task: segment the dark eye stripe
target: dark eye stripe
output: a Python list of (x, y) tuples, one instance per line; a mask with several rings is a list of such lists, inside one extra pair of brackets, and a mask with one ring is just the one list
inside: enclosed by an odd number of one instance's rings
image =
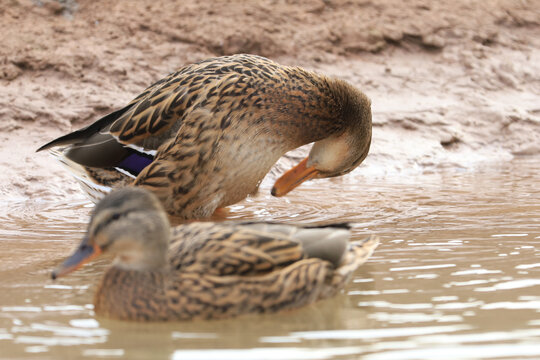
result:
[(108, 218), (104, 221), (100, 223), (96, 226), (94, 231), (93, 234), (95, 236), (111, 223), (118, 220), (119, 219), (123, 216), (125, 216), (130, 212), (125, 212), (123, 213), (114, 213)]
[(109, 241), (101, 246), (100, 247), (101, 251), (106, 251), (109, 246), (113, 243), (114, 239), (109, 239)]

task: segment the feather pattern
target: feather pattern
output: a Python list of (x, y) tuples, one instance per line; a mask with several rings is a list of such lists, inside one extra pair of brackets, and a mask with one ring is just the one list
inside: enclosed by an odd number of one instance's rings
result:
[[(87, 177), (99, 185), (102, 177), (101, 173), (121, 169), (135, 176), (134, 180), (124, 173), (118, 174), (118, 184), (111, 183), (106, 186), (118, 187), (127, 182), (153, 191), (160, 199), (169, 213), (186, 219), (208, 217), (218, 208), (235, 203), (256, 192), (261, 180), (279, 158), (288, 151), (305, 144), (325, 140), (328, 144), (343, 143), (341, 147), (323, 146), (325, 152), (332, 152), (332, 166), (320, 166), (320, 177), (340, 175), (355, 168), (367, 155), (371, 138), (371, 118), (370, 101), (365, 95), (344, 81), (330, 78), (296, 67), (283, 66), (260, 56), (242, 54), (209, 59), (186, 66), (151, 85), (125, 107), (84, 128), (63, 136), (41, 147), (38, 151), (57, 146), (66, 146), (62, 151), (63, 156), (87, 170)], [(124, 161), (135, 153), (150, 160), (144, 166), (126, 168)], [(318, 156), (310, 155), (316, 168)]]
[(195, 222), (170, 229), (167, 217), (158, 199), (147, 190), (129, 187), (111, 192), (95, 209), (86, 236), (78, 250), (55, 271), (53, 278), (73, 270), (74, 261), (81, 263), (87, 260), (80, 254), (92, 255), (90, 249), (109, 252), (116, 256), (116, 261), (105, 273), (94, 298), (94, 309), (97, 315), (127, 320), (181, 320), (225, 318), (250, 313), (264, 313), (297, 308), (334, 295), (344, 287), (356, 269), (367, 260), (378, 243), (378, 238), (373, 236), (361, 241), (349, 242), (350, 230), (342, 226), (313, 228), (281, 224), (263, 223), (223, 223)]

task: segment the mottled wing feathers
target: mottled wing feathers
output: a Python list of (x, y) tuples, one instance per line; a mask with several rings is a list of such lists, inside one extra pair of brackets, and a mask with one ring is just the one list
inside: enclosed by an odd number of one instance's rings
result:
[(287, 236), (293, 241), (301, 244), (302, 250), (306, 257), (310, 257), (328, 261), (335, 267), (339, 266), (345, 252), (351, 235), (349, 224), (332, 224), (325, 226), (300, 226), (272, 223), (245, 223), (243, 227), (264, 232), (270, 234), (281, 234)]
[(264, 274), (287, 266), (304, 258), (305, 256), (299, 243), (292, 241), (287, 237), (274, 234), (268, 234), (239, 227), (204, 223), (197, 223), (173, 229), (173, 242), (171, 246), (171, 256), (170, 261), (173, 267), (181, 271), (198, 272), (210, 275), (240, 275), (244, 276)]
[[(173, 137), (174, 133), (181, 125), (186, 110), (194, 106), (194, 102), (204, 93), (204, 97), (212, 95), (212, 89), (217, 90), (228, 74), (251, 76), (257, 74), (261, 79), (270, 78), (268, 74), (273, 73), (277, 68), (276, 64), (269, 60), (258, 56), (248, 55), (237, 55), (233, 56), (210, 59), (186, 66), (151, 85), (125, 107), (109, 114), (90, 125), (56, 139), (40, 147), (37, 151), (48, 149), (57, 146), (80, 143), (97, 133), (111, 133), (121, 144), (141, 144), (141, 140), (164, 133), (168, 130), (173, 131), (169, 138)], [(144, 144), (146, 148), (156, 150), (159, 141), (148, 147)]]
[(108, 131), (122, 143), (136, 143), (147, 137), (157, 135), (171, 128), (177, 121), (181, 119), (184, 111), (189, 102), (189, 98), (196, 96), (196, 93), (189, 91), (187, 87), (183, 86), (184, 77), (179, 74), (173, 74), (153, 85), (131, 102), (132, 107), (114, 122)]
[(209, 101), (217, 101), (216, 90), (226, 91), (227, 85), (234, 85), (230, 80), (237, 75), (246, 74), (252, 75), (250, 67), (255, 66), (262, 67), (274, 64), (267, 59), (251, 56), (230, 57), (216, 58), (186, 66), (152, 85), (130, 103), (131, 108), (115, 121), (109, 131), (123, 143), (137, 143), (142, 139), (160, 134), (172, 128), (176, 130), (181, 126), (180, 122), (186, 115), (186, 111), (196, 110), (198, 106), (213, 109), (221, 104), (208, 104)]

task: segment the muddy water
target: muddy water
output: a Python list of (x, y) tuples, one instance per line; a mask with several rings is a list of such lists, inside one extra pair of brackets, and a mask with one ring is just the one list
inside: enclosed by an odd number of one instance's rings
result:
[(198, 359), (328, 359), (332, 358), (393, 359), (493, 359), (540, 358), (540, 188), (539, 184), (540, 162), (536, 159), (517, 161), (475, 170), (374, 178), (360, 169), (348, 177), (331, 181), (320, 181), (307, 184), (285, 199), (275, 199), (268, 195), (270, 183), (265, 181), (259, 195), (231, 208), (227, 217), (301, 222), (330, 221), (350, 221), (355, 223), (354, 237), (359, 238), (371, 233), (380, 234), (382, 242), (369, 262), (359, 270), (343, 295), (297, 311), (265, 316), (248, 316), (232, 320), (188, 323), (142, 324), (105, 320), (94, 317), (91, 304), (94, 287), (108, 261), (103, 259), (56, 283), (48, 279), (50, 269), (75, 246), (83, 233), (90, 206), (81, 196), (49, 202), (8, 199), (2, 204), (0, 238), (0, 358), (56, 359), (61, 358)]

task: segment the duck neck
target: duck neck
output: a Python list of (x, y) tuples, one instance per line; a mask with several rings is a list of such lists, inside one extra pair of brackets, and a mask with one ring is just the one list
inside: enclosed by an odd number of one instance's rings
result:
[(121, 268), (122, 267), (113, 266), (107, 270), (95, 295), (94, 302), (94, 310), (98, 315), (108, 317), (129, 320), (163, 320), (167, 319), (167, 300), (165, 286), (166, 288), (167, 271), (162, 269), (158, 270), (148, 270), (144, 271)]
[[(371, 124), (364, 124), (365, 121), (360, 121), (358, 114), (365, 106), (369, 107), (369, 101), (364, 94), (346, 82), (338, 79), (328, 78), (324, 76), (302, 70), (294, 72), (299, 75), (291, 80), (289, 87), (300, 90), (282, 89), (287, 92), (276, 94), (282, 99), (287, 99), (275, 107), (280, 114), (280, 118), (285, 119), (278, 121), (285, 126), (286, 136), (291, 139), (290, 149), (306, 144), (348, 132), (360, 132), (371, 128)], [(278, 126), (278, 132), (282, 130)]]
[(331, 92), (336, 99), (336, 103), (339, 103), (339, 108), (336, 108), (336, 112), (341, 118), (344, 124), (344, 128), (349, 130), (351, 137), (367, 139), (371, 140), (372, 126), (371, 101), (366, 95), (348, 83), (344, 81), (336, 79), (331, 81), (330, 86)]

